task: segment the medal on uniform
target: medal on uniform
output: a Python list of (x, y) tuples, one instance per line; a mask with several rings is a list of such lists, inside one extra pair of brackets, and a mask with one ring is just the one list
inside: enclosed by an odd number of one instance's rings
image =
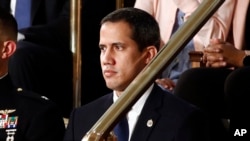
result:
[(0, 110), (0, 129), (7, 129), (5, 130), (7, 135), (6, 140), (7, 141), (14, 141), (14, 138), (15, 132), (18, 130), (14, 128), (18, 127), (17, 126), (18, 120), (18, 116), (9, 116), (9, 114), (14, 112), (17, 110), (13, 109), (9, 109), (4, 110)]

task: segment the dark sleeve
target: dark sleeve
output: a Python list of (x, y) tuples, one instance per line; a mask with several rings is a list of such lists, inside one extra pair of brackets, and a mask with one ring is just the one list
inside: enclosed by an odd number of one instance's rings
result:
[(30, 141), (62, 141), (65, 132), (65, 128), (62, 116), (58, 109), (54, 104), (55, 103), (50, 103), (50, 101), (47, 101), (46, 104), (44, 104), (42, 108), (35, 109), (38, 111), (33, 115), (33, 116), (30, 122), (30, 125), (27, 131), (26, 136)]

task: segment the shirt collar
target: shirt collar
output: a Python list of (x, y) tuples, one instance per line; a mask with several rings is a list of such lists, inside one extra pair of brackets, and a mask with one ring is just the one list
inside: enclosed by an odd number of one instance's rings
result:
[[(135, 110), (139, 115), (147, 99), (153, 88), (154, 84), (152, 84), (145, 92), (134, 105), (132, 108), (134, 110)], [(117, 95), (115, 91), (113, 91), (113, 101), (116, 102), (119, 97)]]

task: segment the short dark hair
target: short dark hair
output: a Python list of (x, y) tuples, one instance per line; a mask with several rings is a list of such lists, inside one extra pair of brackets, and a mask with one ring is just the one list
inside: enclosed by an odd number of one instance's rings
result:
[(17, 39), (17, 35), (18, 31), (17, 27), (17, 23), (15, 19), (11, 13), (5, 10), (0, 7), (0, 40), (3, 41), (8, 40), (12, 40), (16, 41)]
[(160, 37), (160, 31), (159, 26), (157, 22), (154, 17), (145, 11), (142, 10), (137, 8), (131, 7), (124, 7), (126, 8), (121, 8), (112, 12), (106, 16), (102, 19), (101, 24), (105, 23), (106, 22), (115, 22), (124, 21), (128, 23), (132, 30), (131, 40), (132, 38), (138, 45), (140, 50), (142, 50), (148, 46), (154, 45), (159, 51), (161, 38)]

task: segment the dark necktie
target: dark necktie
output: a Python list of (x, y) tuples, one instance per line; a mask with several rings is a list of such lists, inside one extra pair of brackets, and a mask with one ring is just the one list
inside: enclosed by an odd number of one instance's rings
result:
[(16, 2), (15, 17), (17, 21), (18, 25), (18, 29), (25, 28), (25, 27), (29, 27), (30, 25), (31, 9), (31, 0), (17, 0)]
[(181, 27), (184, 22), (184, 16), (185, 14), (178, 9), (177, 11), (177, 15), (175, 21), (174, 27), (173, 28), (171, 36), (172, 35), (180, 28), (178, 27)]
[(115, 126), (114, 131), (114, 132), (118, 139), (118, 141), (128, 141), (129, 134), (129, 130), (128, 123), (126, 117), (124, 118), (122, 118), (120, 122)]

